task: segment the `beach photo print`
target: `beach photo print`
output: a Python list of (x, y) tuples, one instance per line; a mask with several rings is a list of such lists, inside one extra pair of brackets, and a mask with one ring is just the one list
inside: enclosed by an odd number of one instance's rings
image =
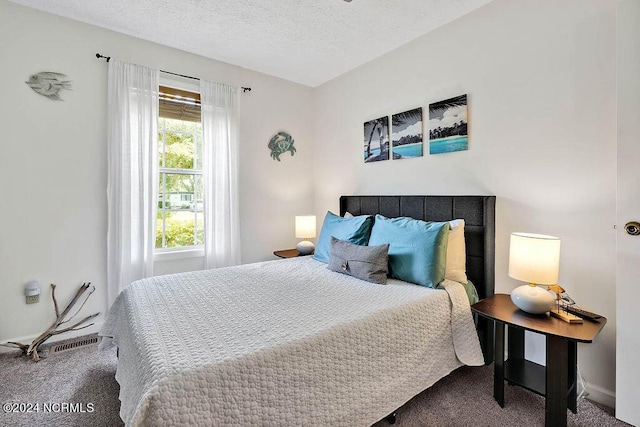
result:
[(388, 117), (386, 116), (374, 120), (368, 121), (364, 123), (364, 159), (365, 163), (380, 161), (389, 159), (389, 130)]
[(423, 139), (422, 116), (422, 108), (417, 108), (405, 112), (392, 115), (392, 149), (393, 159), (403, 159), (423, 156)]
[(466, 94), (428, 105), (429, 107), (429, 150), (430, 154), (437, 154), (468, 150), (467, 108), (467, 96)]

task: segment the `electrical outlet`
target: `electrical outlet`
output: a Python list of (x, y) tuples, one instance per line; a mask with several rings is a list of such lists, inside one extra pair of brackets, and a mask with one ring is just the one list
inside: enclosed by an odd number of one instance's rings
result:
[(39, 302), (39, 295), (36, 295), (32, 296), (26, 296), (26, 304), (40, 303)]

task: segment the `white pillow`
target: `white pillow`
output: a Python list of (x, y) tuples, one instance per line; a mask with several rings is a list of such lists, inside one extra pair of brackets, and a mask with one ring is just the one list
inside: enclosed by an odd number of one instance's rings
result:
[(351, 212), (346, 211), (343, 217), (346, 218), (352, 218), (355, 216), (350, 213)]
[(468, 280), (466, 274), (466, 252), (464, 234), (464, 229), (465, 223), (463, 219), (458, 219), (449, 221), (450, 228), (448, 240), (445, 276), (445, 279), (452, 280), (461, 283), (467, 283)]

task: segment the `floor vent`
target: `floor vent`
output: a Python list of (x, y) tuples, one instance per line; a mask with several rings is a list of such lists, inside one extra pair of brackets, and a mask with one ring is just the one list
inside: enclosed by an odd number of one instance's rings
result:
[(49, 354), (58, 353), (71, 350), (78, 348), (99, 343), (100, 337), (96, 336), (91, 337), (81, 337), (77, 340), (58, 344), (53, 344), (49, 350)]

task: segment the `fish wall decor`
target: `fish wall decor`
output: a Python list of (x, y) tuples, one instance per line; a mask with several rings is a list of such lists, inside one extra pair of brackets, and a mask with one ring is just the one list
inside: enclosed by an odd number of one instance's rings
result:
[(24, 82), (37, 93), (47, 97), (48, 97), (49, 99), (63, 101), (59, 94), (60, 90), (63, 89), (71, 90), (71, 81), (62, 79), (68, 77), (64, 74), (55, 72), (42, 72), (31, 75), (28, 81)]

